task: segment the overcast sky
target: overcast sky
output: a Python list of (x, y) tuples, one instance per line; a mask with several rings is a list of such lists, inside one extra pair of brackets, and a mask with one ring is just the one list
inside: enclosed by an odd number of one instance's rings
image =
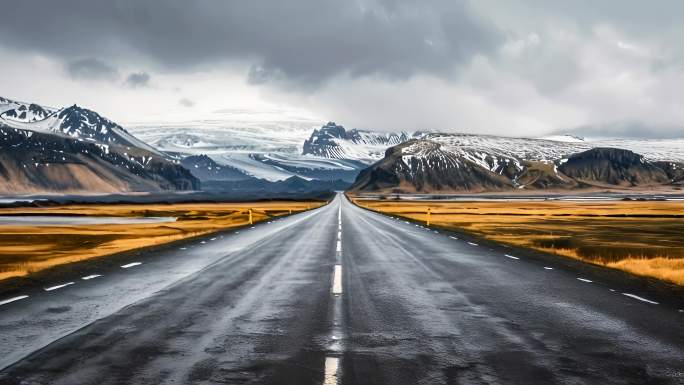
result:
[(0, 13), (0, 96), (58, 106), (79, 103), (120, 122), (163, 121), (207, 118), (218, 109), (289, 110), (321, 120), (333, 120), (350, 127), (389, 130), (425, 129), (538, 137), (551, 132), (571, 132), (591, 136), (684, 137), (684, 1), (672, 0), (654, 2), (622, 0), (583, 1), (521, 0), (517, 1), (375, 0), (221, 0), (20, 0), (5, 5)]

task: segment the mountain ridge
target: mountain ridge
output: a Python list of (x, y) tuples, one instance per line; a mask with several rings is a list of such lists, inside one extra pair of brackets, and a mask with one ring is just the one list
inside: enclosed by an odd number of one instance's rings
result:
[[(541, 139), (503, 138), (457, 134), (430, 134), (423, 138), (403, 143), (387, 150), (383, 159), (361, 172), (350, 190), (357, 192), (399, 192), (412, 193), (459, 192), (487, 192), (528, 190), (563, 190), (597, 188), (620, 189), (653, 187), (677, 189), (684, 174), (684, 154), (671, 153), (668, 161), (656, 159), (658, 152), (645, 156), (626, 149), (596, 147), (582, 143), (555, 142)], [(492, 146), (491, 141), (498, 141), (500, 145)]]

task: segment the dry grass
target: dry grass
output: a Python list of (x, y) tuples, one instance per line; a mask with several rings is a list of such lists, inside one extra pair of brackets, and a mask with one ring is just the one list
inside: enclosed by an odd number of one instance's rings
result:
[(249, 216), (248, 210), (252, 209), (254, 222), (322, 206), (323, 202), (260, 202), (231, 204), (172, 204), (104, 205), (76, 205), (42, 208), (16, 208), (0, 209), (0, 215), (60, 215), (131, 217), (177, 217), (176, 222), (156, 223), (34, 226), (28, 225), (0, 225), (0, 279), (25, 275), (54, 266), (170, 242), (248, 224)]
[(630, 272), (634, 274), (657, 278), (684, 285), (684, 202), (606, 201), (601, 202), (525, 201), (412, 202), (373, 200), (354, 200), (358, 205), (377, 211), (423, 221), (428, 220), (427, 211), (429, 206), (431, 225), (465, 231), (502, 243), (548, 252)]

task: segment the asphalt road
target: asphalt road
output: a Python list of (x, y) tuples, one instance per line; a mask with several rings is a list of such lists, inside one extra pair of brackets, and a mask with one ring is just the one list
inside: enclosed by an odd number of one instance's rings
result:
[(87, 265), (62, 272), (59, 281), (0, 298), (0, 302), (28, 295), (0, 307), (0, 384), (398, 384), (684, 384), (684, 312), (679, 311), (678, 298), (661, 298), (613, 280), (603, 281), (600, 272), (589, 274), (566, 264), (530, 258), (524, 253), (486, 244), (360, 209), (339, 196), (329, 206), (247, 229), (218, 235), (141, 255), (127, 255), (109, 259), (109, 265)]

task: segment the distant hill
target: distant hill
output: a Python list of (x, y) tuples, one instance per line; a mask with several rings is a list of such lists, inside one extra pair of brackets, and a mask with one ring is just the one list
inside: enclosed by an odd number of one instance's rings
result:
[(557, 168), (559, 172), (575, 180), (585, 183), (595, 185), (634, 187), (639, 186), (655, 186), (667, 184), (673, 182), (668, 176), (667, 172), (656, 163), (647, 162), (644, 157), (629, 150), (610, 148), (596, 148), (587, 151), (572, 155)]
[[(360, 173), (351, 189), (358, 192), (368, 192), (440, 193), (587, 189), (678, 188), (682, 183), (684, 172), (684, 147), (668, 146), (648, 148), (648, 144), (644, 144), (644, 149), (649, 151), (648, 157), (629, 150), (601, 147), (593, 148), (591, 142), (499, 137), (456, 134), (429, 134), (421, 138), (395, 146), (387, 150), (383, 159)], [(636, 141), (626, 143), (633, 147), (637, 145)]]

